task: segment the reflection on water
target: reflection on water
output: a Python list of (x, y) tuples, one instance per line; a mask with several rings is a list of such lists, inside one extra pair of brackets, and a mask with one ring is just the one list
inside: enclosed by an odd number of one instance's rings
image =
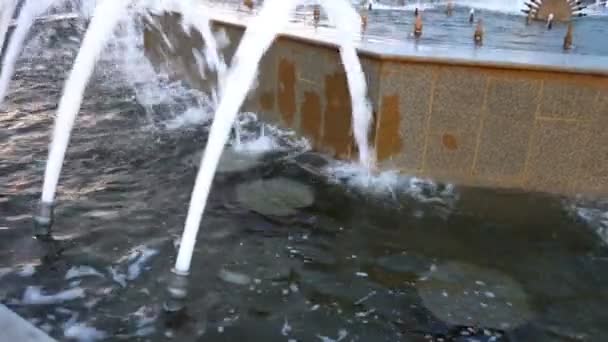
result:
[[(31, 239), (30, 211), (39, 196), (52, 119), (64, 77), (78, 45), (60, 35), (39, 54), (36, 48), (19, 61), (15, 84), (0, 120), (0, 300), (59, 340), (139, 340), (162, 341), (170, 337), (180, 341), (210, 340), (293, 341), (601, 341), (607, 333), (608, 249), (596, 232), (608, 208), (598, 201), (582, 202), (545, 195), (460, 187), (387, 174), (363, 185), (349, 169), (302, 148), (268, 129), (265, 134), (276, 139), (251, 160), (243, 160), (238, 151), (229, 153), (223, 162), (230, 164), (216, 179), (194, 257), (189, 318), (180, 329), (166, 329), (161, 310), (166, 278), (174, 257), (197, 167), (191, 163), (204, 145), (208, 126), (201, 124), (173, 129), (150, 129), (147, 115), (119, 75), (115, 61), (106, 56), (87, 92), (67, 157), (60, 189), (55, 228), (58, 240), (50, 245)], [(246, 115), (249, 121), (244, 141), (259, 139), (261, 126)], [(598, 215), (589, 217), (582, 207)]]

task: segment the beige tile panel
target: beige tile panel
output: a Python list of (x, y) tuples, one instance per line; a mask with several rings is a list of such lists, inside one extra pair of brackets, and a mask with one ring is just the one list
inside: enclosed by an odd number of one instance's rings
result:
[(527, 162), (526, 177), (524, 184), (525, 188), (542, 191), (569, 193), (573, 191), (581, 159), (581, 150), (584, 144), (583, 130), (579, 122), (556, 120), (537, 120), (535, 124)]
[[(392, 168), (421, 169), (422, 165), (433, 88), (437, 73), (435, 67), (413, 64), (400, 64), (388, 62), (382, 65), (382, 80), (380, 88), (380, 108), (378, 121), (376, 142), (378, 150), (378, 157), (381, 167)], [(393, 112), (399, 112), (399, 117), (394, 117)], [(397, 135), (393, 137), (386, 137), (390, 134)], [(398, 125), (398, 127), (389, 127), (392, 125)]]
[(502, 78), (492, 78), (489, 85), (487, 102), (483, 116), (482, 130), (478, 146), (473, 175), (485, 179), (514, 184), (521, 184), (531, 134), (537, 107), (540, 88), (540, 81), (518, 78)]

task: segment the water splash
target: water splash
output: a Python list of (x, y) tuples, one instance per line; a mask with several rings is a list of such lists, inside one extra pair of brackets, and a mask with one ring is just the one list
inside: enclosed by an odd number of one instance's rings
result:
[(340, 35), (340, 54), (346, 71), (347, 81), (351, 97), (352, 117), (352, 126), (359, 153), (359, 161), (364, 168), (370, 169), (373, 164), (373, 158), (371, 153), (368, 139), (372, 115), (371, 114), (371, 106), (367, 98), (367, 89), (365, 76), (353, 42), (353, 38), (358, 35), (361, 25), (360, 17), (350, 3), (345, 1), (325, 1), (321, 3), (327, 12), (329, 18), (336, 26)]
[(454, 2), (458, 6), (464, 6), (477, 9), (481, 9), (499, 12), (514, 14), (521, 14), (521, 10), (527, 8), (525, 5), (526, 0), (458, 0)]
[[(17, 25), (12, 35), (2, 62), (2, 72), (0, 75), (0, 104), (4, 101), (9, 84), (14, 72), (15, 64), (21, 50), (29, 32), (37, 16), (48, 10), (55, 0), (28, 0), (21, 10), (17, 21)], [(2, 13), (2, 25), (4, 25), (4, 19), (5, 13)], [(7, 32), (3, 26), (0, 29), (4, 30), (4, 34)], [(13, 11), (15, 6), (13, 5)]]
[(93, 17), (85, 34), (81, 48), (77, 56), (72, 70), (64, 88), (63, 95), (60, 102), (51, 145), (45, 173), (42, 196), (42, 203), (53, 203), (56, 189), (70, 135), (75, 119), (80, 107), (85, 89), (99, 55), (105, 44), (122, 17), (126, 14), (127, 6), (133, 1), (101, 1), (97, 6), (94, 12)]
[(267, 0), (263, 4), (257, 17), (253, 18), (244, 34), (235, 54), (231, 68), (226, 75), (225, 88), (221, 97), (210, 132), (207, 145), (201, 163), (192, 194), (187, 218), (175, 266), (177, 272), (184, 274), (189, 272), (193, 250), (196, 242), (196, 238), (209, 193), (212, 181), (221, 155), (228, 138), (230, 129), (251, 85), (255, 78), (258, 65), (262, 57), (273, 41), (279, 30), (287, 24), (291, 11), (296, 7), (296, 0)]

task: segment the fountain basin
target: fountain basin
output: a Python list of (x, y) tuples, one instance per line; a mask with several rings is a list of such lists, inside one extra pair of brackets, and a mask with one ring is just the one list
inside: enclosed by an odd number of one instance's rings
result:
[[(368, 95), (372, 102), (374, 121), (370, 136), (376, 150), (379, 170), (397, 169), (404, 173), (467, 185), (509, 188), (565, 194), (579, 193), (600, 195), (608, 193), (608, 133), (605, 129), (608, 117), (608, 57), (520, 51), (503, 51), (465, 47), (458, 49), (419, 45), (413, 42), (379, 42), (361, 41), (357, 47), (368, 82)], [(262, 119), (294, 130), (309, 139), (314, 149), (342, 159), (356, 159), (357, 153), (351, 129), (351, 108), (346, 76), (341, 64), (333, 30), (329, 28), (314, 28), (294, 23), (282, 33), (262, 60), (259, 70), (258, 85), (250, 94), (242, 109), (258, 113)], [(156, 17), (145, 33), (145, 45), (148, 56), (156, 66), (202, 90), (209, 90), (216, 81), (213, 77), (201, 78), (192, 50), (200, 48), (204, 43), (201, 36), (184, 34), (177, 14), (168, 14)], [(224, 29), (230, 42), (223, 51), (229, 61), (248, 22), (245, 15), (213, 15), (214, 30)], [(158, 27), (167, 34), (168, 39), (161, 38)], [(164, 41), (172, 41), (171, 48)]]

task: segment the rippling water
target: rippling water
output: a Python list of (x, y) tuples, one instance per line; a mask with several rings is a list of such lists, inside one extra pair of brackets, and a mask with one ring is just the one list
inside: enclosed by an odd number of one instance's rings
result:
[[(161, 311), (166, 277), (174, 261), (199, 158), (207, 133), (206, 112), (178, 85), (163, 85), (154, 106), (136, 100), (135, 81), (123, 67), (123, 56), (106, 52), (89, 86), (67, 155), (58, 193), (54, 245), (33, 241), (30, 214), (39, 197), (51, 126), (64, 79), (75, 56), (82, 32), (82, 22), (60, 21), (38, 27), (18, 68), (9, 98), (0, 115), (0, 301), (60, 340), (161, 341), (171, 337), (178, 341), (290, 341), (600, 341), (607, 333), (608, 310), (608, 250), (600, 235), (608, 224), (605, 204), (538, 194), (465, 188), (385, 173), (368, 182), (362, 182), (357, 170), (307, 151), (282, 131), (265, 126), (265, 139), (257, 139), (262, 124), (245, 115), (250, 151), (269, 151), (255, 156), (228, 153), (213, 188), (193, 262), (189, 318), (180, 328), (166, 326)], [(143, 93), (139, 84), (139, 99), (155, 97)], [(279, 203), (270, 209), (258, 203)], [(281, 183), (259, 181), (278, 179)]]

